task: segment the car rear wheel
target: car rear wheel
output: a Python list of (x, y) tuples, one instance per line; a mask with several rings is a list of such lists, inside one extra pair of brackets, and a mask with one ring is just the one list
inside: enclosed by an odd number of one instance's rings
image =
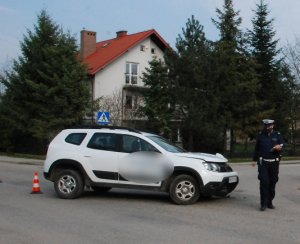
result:
[(171, 199), (177, 204), (182, 205), (186, 205), (195, 203), (198, 199), (200, 194), (199, 185), (195, 178), (189, 175), (182, 174), (175, 177), (171, 183), (169, 191)]
[(84, 189), (83, 179), (78, 171), (73, 170), (69, 169), (71, 170), (64, 170), (59, 173), (56, 178), (54, 182), (54, 187), (57, 194), (60, 198), (67, 199), (72, 199), (80, 197)]

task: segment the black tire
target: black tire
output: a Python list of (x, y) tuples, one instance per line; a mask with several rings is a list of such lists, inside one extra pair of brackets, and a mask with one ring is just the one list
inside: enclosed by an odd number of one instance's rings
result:
[(82, 194), (84, 189), (84, 185), (82, 177), (78, 171), (70, 169), (66, 169), (68, 170), (62, 170), (57, 176), (54, 182), (54, 186), (56, 193), (60, 198), (67, 199), (74, 199), (80, 197)]
[(175, 177), (172, 181), (169, 190), (170, 196), (173, 202), (180, 205), (187, 205), (195, 203), (198, 199), (200, 194), (200, 188), (198, 183), (196, 179), (193, 177), (189, 175), (182, 174)]
[(110, 187), (105, 187), (95, 186), (91, 186), (92, 189), (97, 192), (107, 192), (113, 188)]

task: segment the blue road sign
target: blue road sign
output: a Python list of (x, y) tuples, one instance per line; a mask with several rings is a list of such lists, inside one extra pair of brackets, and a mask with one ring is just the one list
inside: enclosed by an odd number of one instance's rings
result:
[(109, 124), (110, 122), (110, 113), (108, 112), (98, 112), (97, 117), (97, 123), (100, 124)]

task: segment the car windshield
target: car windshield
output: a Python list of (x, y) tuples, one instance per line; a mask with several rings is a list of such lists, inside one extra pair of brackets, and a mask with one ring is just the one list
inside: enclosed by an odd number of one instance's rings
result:
[(178, 146), (175, 145), (170, 143), (168, 140), (162, 137), (158, 136), (150, 135), (152, 136), (147, 136), (147, 137), (156, 143), (164, 149), (169, 152), (175, 153), (179, 153), (186, 152), (186, 151)]

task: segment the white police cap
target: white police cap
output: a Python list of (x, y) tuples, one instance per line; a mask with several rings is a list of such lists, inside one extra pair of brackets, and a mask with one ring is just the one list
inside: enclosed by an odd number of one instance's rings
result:
[(262, 120), (263, 124), (267, 125), (270, 124), (274, 124), (274, 120), (269, 119), (266, 119)]

